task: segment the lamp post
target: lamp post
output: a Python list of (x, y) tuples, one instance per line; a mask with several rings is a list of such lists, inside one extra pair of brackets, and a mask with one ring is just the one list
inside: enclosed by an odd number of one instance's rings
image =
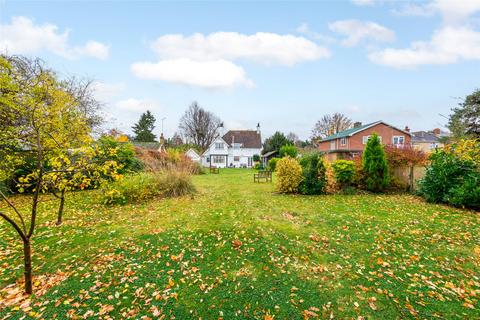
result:
[(165, 144), (164, 131), (164, 120), (167, 118), (165, 117), (164, 117), (161, 119), (162, 123), (160, 139), (160, 145), (158, 151), (161, 152), (166, 152)]

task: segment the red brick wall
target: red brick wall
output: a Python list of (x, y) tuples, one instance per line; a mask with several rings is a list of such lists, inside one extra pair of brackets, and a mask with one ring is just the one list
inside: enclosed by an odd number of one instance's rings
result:
[[(335, 140), (335, 150), (347, 149), (350, 150), (362, 150), (366, 147), (363, 143), (363, 136), (367, 136), (375, 132), (382, 137), (382, 144), (393, 144), (393, 136), (405, 136), (405, 144), (411, 144), (411, 137), (405, 133), (391, 127), (385, 125), (381, 123), (374, 126), (365, 130), (359, 132), (355, 134), (351, 137), (347, 137), (345, 146), (340, 146), (340, 139)], [(318, 148), (319, 151), (327, 151), (331, 150), (330, 145), (331, 141), (324, 141), (319, 143)]]
[(405, 133), (394, 128), (387, 126), (383, 124), (379, 124), (365, 130), (359, 132), (350, 137), (350, 149), (358, 150), (362, 150), (366, 147), (363, 143), (363, 136), (367, 136), (375, 133), (382, 137), (382, 144), (393, 144), (393, 136), (405, 136), (405, 144), (410, 144), (411, 140), (411, 137)]

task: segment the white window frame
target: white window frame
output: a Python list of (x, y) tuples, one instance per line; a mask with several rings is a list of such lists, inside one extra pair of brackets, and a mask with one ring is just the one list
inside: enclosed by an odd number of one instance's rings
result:
[(218, 150), (223, 150), (224, 148), (224, 143), (220, 142), (216, 142), (215, 145), (215, 149)]
[(370, 137), (370, 135), (366, 136), (364, 136), (362, 137), (362, 141), (364, 145), (368, 142), (368, 140)]
[(340, 139), (340, 145), (342, 146), (346, 146), (347, 142), (346, 144), (347, 140), (347, 139), (348, 138), (344, 137)]
[(213, 161), (211, 161), (215, 164), (221, 164), (225, 163), (225, 159), (224, 161), (225, 157), (223, 156), (215, 156), (214, 154), (213, 159)]
[[(399, 136), (393, 136), (392, 139), (392, 144), (395, 145), (404, 145), (405, 143), (405, 136), (403, 135)], [(397, 143), (395, 143), (395, 139), (397, 139)], [(401, 144), (400, 141), (400, 140), (402, 140)]]
[(242, 144), (240, 143), (234, 143), (233, 146), (234, 149), (240, 149), (242, 146)]

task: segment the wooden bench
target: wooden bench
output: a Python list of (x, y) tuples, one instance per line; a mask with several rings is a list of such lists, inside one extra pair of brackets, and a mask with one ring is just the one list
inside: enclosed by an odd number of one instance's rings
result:
[(260, 181), (271, 182), (272, 180), (272, 172), (270, 171), (258, 171), (258, 172), (254, 174), (254, 182), (262, 182)]
[(210, 167), (210, 173), (217, 174), (219, 174), (219, 168), (215, 167)]

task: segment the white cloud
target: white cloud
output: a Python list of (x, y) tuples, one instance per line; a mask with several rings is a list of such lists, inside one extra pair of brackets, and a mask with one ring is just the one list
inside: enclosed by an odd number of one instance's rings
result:
[(369, 6), (374, 5), (376, 1), (374, 0), (352, 0), (350, 1), (356, 5), (361, 6)]
[(436, 0), (423, 4), (417, 4), (407, 3), (402, 8), (393, 10), (394, 14), (406, 16), (431, 16), (437, 13), (443, 17), (444, 23), (449, 25), (454, 24), (464, 24), (466, 18), (480, 11), (480, 1), (476, 0)]
[(19, 16), (21, 17), (13, 17), (9, 24), (0, 24), (0, 51), (5, 51), (11, 54), (30, 54), (37, 53), (41, 51), (49, 51), (57, 55), (70, 59), (78, 58), (82, 56), (86, 56), (104, 60), (108, 58), (110, 48), (106, 45), (96, 41), (89, 41), (83, 46), (72, 46), (68, 44), (69, 30), (61, 31), (56, 25), (48, 23), (40, 25), (35, 23), (30, 18)]
[(291, 35), (283, 35), (272, 33), (259, 32), (252, 35), (247, 35), (234, 32), (217, 32), (207, 35), (196, 33), (190, 36), (186, 36), (179, 34), (171, 34), (162, 36), (155, 40), (152, 45), (153, 50), (162, 58), (170, 59), (187, 58), (198, 61), (208, 61), (224, 59), (229, 60), (245, 59), (266, 64), (294, 65), (294, 64), (306, 61), (311, 61), (329, 57), (330, 53), (327, 48), (320, 46), (313, 42), (305, 38)]
[(480, 33), (468, 27), (462, 27), (446, 26), (434, 32), (432, 39), (428, 42), (420, 41), (412, 43), (409, 49), (398, 49), (388, 48), (384, 50), (373, 52), (369, 54), (369, 59), (376, 63), (397, 68), (413, 68), (420, 65), (433, 64), (441, 65), (454, 63), (460, 60), (480, 60)]
[(320, 41), (326, 44), (331, 44), (336, 42), (336, 40), (332, 37), (312, 31), (309, 27), (307, 23), (302, 23), (301, 25), (296, 28), (296, 31), (301, 34), (303, 34), (308, 37), (315, 40)]
[(430, 5), (420, 5), (408, 3), (399, 9), (394, 9), (393, 8), (392, 13), (399, 16), (412, 16), (427, 17), (432, 16), (435, 12), (434, 8)]
[(158, 80), (174, 83), (212, 89), (226, 89), (239, 86), (254, 87), (253, 83), (246, 75), (245, 70), (233, 61), (244, 60), (270, 65), (274, 64), (291, 66), (301, 62), (310, 61), (328, 57), (330, 53), (328, 49), (313, 42), (303, 37), (260, 32), (250, 35), (241, 34), (236, 32), (216, 32), (206, 35), (198, 33), (188, 36), (180, 34), (167, 34), (156, 39), (151, 45), (152, 49), (156, 52), (159, 58), (159, 62), (137, 62), (131, 65), (132, 72), (138, 77), (143, 79)]
[(101, 60), (105, 60), (108, 58), (109, 54), (109, 46), (106, 45), (96, 41), (90, 41), (86, 43), (84, 47), (77, 47), (74, 49), (74, 53), (78, 55), (90, 56)]
[(354, 20), (340, 20), (329, 24), (329, 27), (331, 31), (347, 36), (342, 42), (343, 45), (350, 47), (354, 46), (365, 40), (373, 40), (383, 42), (389, 42), (394, 41), (395, 37), (395, 33), (391, 30), (374, 22)]
[(158, 80), (181, 84), (213, 89), (231, 88), (239, 85), (243, 85), (249, 87), (253, 86), (253, 82), (247, 79), (245, 72), (242, 67), (238, 66), (231, 62), (225, 60), (197, 61), (185, 58), (180, 59), (162, 60), (156, 63), (148, 62), (142, 62), (134, 63), (131, 68), (133, 73), (138, 77), (143, 79)]
[(445, 23), (450, 24), (464, 23), (464, 19), (480, 11), (480, 0), (435, 0), (429, 5), (439, 11), (442, 15), (444, 19)]
[(125, 90), (127, 86), (123, 83), (108, 83), (96, 81), (92, 85), (96, 98), (100, 100), (101, 101), (105, 101), (110, 99), (114, 97)]
[(114, 105), (118, 108), (126, 111), (139, 112), (143, 112), (147, 110), (159, 110), (160, 106), (158, 102), (152, 100), (144, 99), (128, 98), (130, 99), (122, 100), (119, 101)]

